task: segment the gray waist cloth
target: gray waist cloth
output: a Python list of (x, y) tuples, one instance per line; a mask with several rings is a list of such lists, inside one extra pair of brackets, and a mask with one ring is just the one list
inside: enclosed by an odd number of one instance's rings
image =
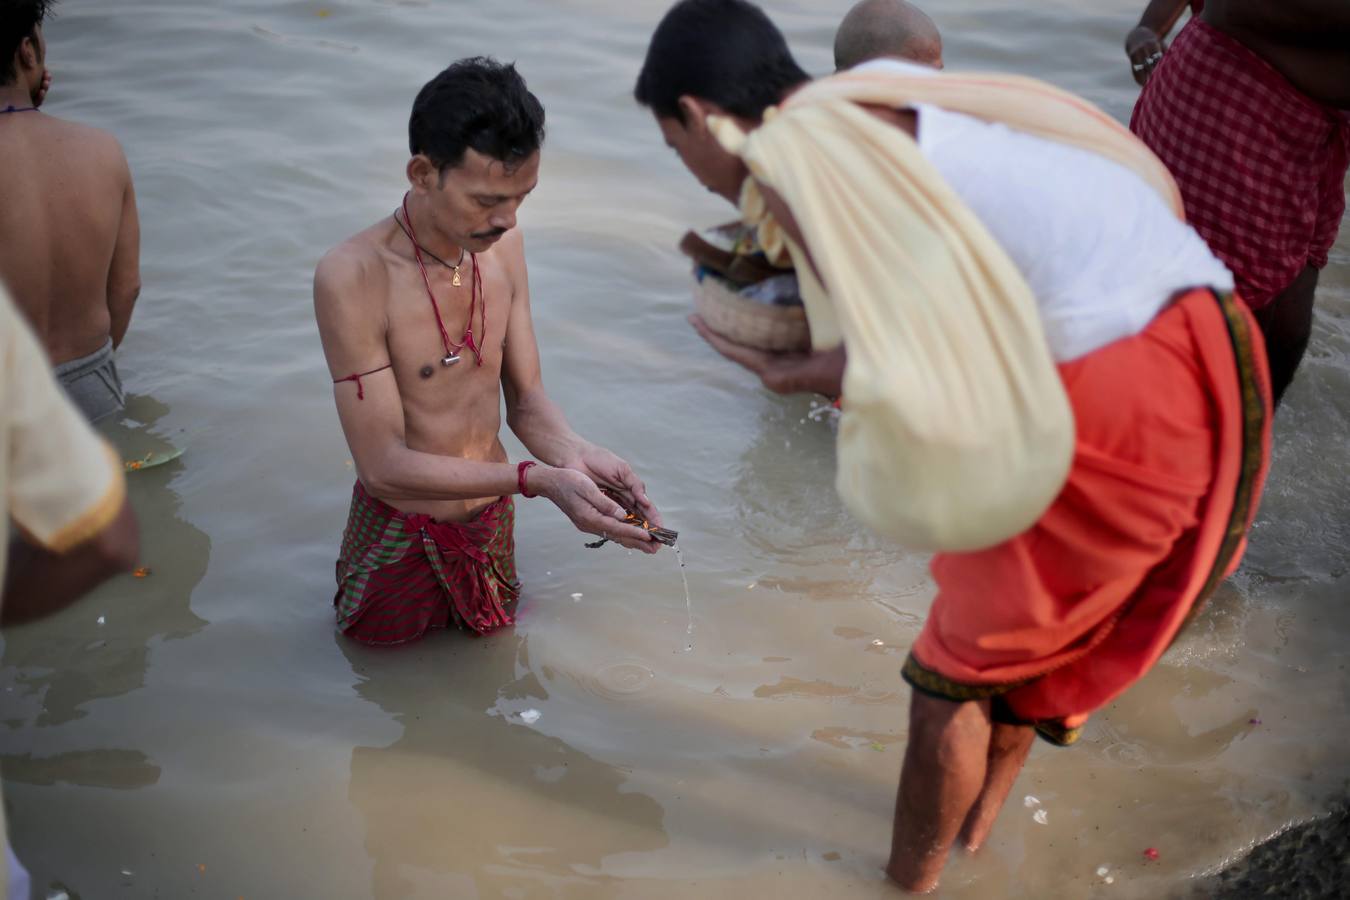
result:
[(55, 367), (55, 374), (71, 398), (91, 422), (123, 409), (125, 404), (125, 394), (115, 364), (111, 338), (97, 351), (84, 357), (62, 363)]

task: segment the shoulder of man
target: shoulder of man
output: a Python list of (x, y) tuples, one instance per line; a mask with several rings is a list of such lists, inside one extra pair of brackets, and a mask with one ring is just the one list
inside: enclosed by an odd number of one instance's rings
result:
[(377, 246), (363, 235), (357, 235), (330, 249), (321, 259), (315, 269), (313, 296), (316, 312), (321, 317), (332, 317), (347, 321), (353, 318), (383, 318), (388, 291), (388, 268)]
[(514, 287), (526, 281), (526, 265), (524, 236), (521, 227), (515, 227), (506, 233), (489, 252), (489, 257), (495, 265), (500, 267)]
[(327, 251), (316, 266), (315, 275), (316, 288), (321, 286), (327, 289), (337, 289), (342, 293), (347, 288), (358, 285), (366, 286), (371, 282), (386, 277), (386, 267), (377, 248), (362, 235), (357, 235), (346, 240)]
[(115, 135), (106, 130), (90, 125), (58, 117), (48, 115), (44, 116), (50, 124), (53, 134), (72, 143), (93, 162), (111, 169), (125, 170), (128, 164), (122, 145)]

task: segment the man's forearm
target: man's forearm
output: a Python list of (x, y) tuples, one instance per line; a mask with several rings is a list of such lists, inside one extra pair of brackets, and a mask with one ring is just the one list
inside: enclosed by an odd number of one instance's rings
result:
[(521, 441), (533, 456), (549, 465), (558, 466), (566, 465), (577, 456), (584, 440), (572, 430), (560, 408), (541, 390), (532, 395), (517, 398), (508, 411), (508, 423), (513, 432)]
[(116, 573), (117, 569), (103, 560), (77, 554), (62, 556), (15, 541), (10, 548), (3, 600), (0, 606), (0, 626), (9, 627), (38, 619), (59, 611)]
[(1151, 0), (1141, 16), (1137, 27), (1149, 29), (1161, 38), (1167, 36), (1171, 31), (1188, 5), (1188, 0)]
[(111, 524), (92, 539), (61, 555), (14, 539), (8, 549), (7, 575), (3, 586), (3, 601), (0, 605), (0, 626), (6, 627), (38, 619), (59, 611), (112, 576), (134, 568), (139, 550), (139, 533), (137, 523), (129, 505), (125, 503)]
[(518, 490), (517, 469), (513, 464), (462, 459), (417, 451), (402, 446), (391, 450), (381, 459), (358, 466), (358, 473), (368, 490), (381, 498), (411, 500), (466, 500), (515, 494)]

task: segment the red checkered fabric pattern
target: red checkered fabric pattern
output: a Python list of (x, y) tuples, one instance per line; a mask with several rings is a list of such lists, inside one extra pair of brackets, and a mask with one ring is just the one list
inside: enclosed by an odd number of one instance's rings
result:
[(403, 513), (369, 494), (359, 481), (355, 484), (349, 518), (336, 568), (338, 587), (334, 599), (339, 629), (348, 636), (367, 644), (388, 645), (415, 640), (431, 630), (456, 625), (482, 635), (514, 623), (512, 611), (519, 596), (513, 543), (514, 503), (506, 496), (480, 511), (470, 523), (441, 523), (422, 515)]
[(1350, 113), (1318, 104), (1289, 84), (1287, 80), (1242, 44), (1197, 18), (1185, 26), (1149, 79), (1134, 110), (1130, 127), (1170, 169), (1181, 191), (1189, 221), (1234, 274), (1238, 293), (1255, 309), (1265, 305), (1286, 288), (1306, 265), (1325, 267), (1345, 210), (1344, 180), (1350, 160)]

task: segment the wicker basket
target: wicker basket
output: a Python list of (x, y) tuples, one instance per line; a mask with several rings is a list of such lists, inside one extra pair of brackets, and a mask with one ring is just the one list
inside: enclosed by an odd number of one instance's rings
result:
[(781, 352), (810, 350), (810, 334), (804, 307), (766, 304), (737, 294), (728, 284), (709, 273), (695, 283), (694, 295), (696, 310), (712, 331), (735, 342), (762, 350)]

